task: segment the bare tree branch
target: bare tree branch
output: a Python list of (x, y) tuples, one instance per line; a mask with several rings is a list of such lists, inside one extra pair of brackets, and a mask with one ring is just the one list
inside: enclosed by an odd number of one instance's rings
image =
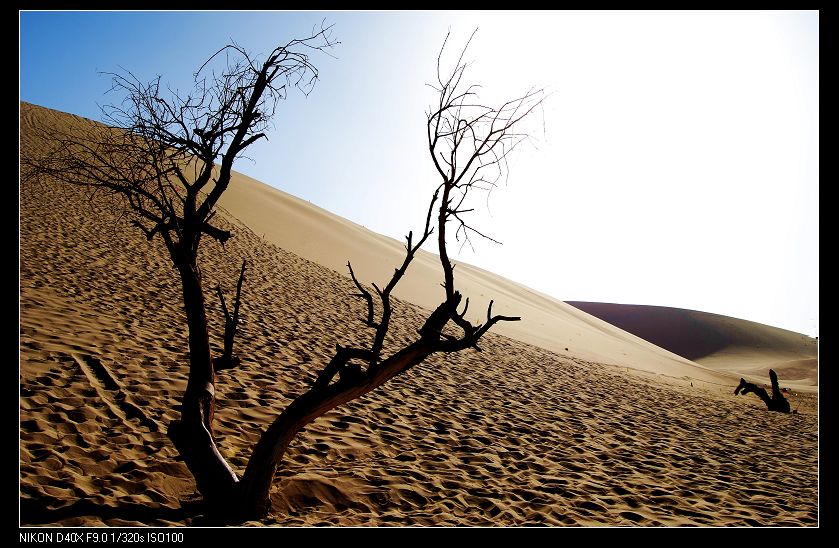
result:
[(240, 362), (240, 358), (234, 355), (234, 344), (239, 322), (239, 313), (241, 301), (241, 294), (246, 268), (247, 261), (244, 259), (242, 265), (236, 287), (236, 293), (233, 302), (233, 310), (232, 315), (228, 309), (220, 283), (216, 288), (225, 320), (223, 354), (218, 358), (213, 360), (213, 365), (216, 372), (237, 367)]
[[(495, 181), (482, 173), (494, 166), (501, 170), (505, 169), (504, 159), (521, 140), (514, 128), (531, 113), (542, 97), (535, 93), (529, 93), (496, 109), (478, 105), (475, 101), (477, 86), (468, 86), (464, 92), (459, 89), (468, 64), (464, 62), (465, 47), (453, 71), (445, 78), (441, 67), (442, 49), (438, 58), (438, 103), (429, 111), (427, 122), (428, 151), (441, 179), (432, 196), (421, 236), (415, 240), (413, 231), (407, 234), (404, 259), (383, 288), (371, 283), (381, 303), (381, 316), (377, 320), (373, 294), (361, 285), (351, 265), (347, 265), (357, 292), (353, 296), (365, 300), (366, 314), (361, 321), (366, 326), (376, 330), (369, 348), (349, 348), (338, 345), (332, 358), (316, 378), (311, 389), (295, 399), (264, 433), (254, 451), (240, 485), (245, 499), (258, 504), (257, 510), (266, 508), (271, 479), (288, 445), (300, 429), (329, 410), (369, 392), (438, 352), (455, 352), (470, 348), (480, 349), (477, 342), (496, 324), (502, 321), (518, 321), (520, 317), (493, 315), (490, 301), (485, 324), (472, 325), (465, 317), (469, 304), (468, 298), (461, 312), (457, 311), (463, 297), (454, 284), (454, 267), (446, 252), (446, 229), (449, 222), (455, 222), (467, 238), (470, 231), (482, 237), (488, 236), (468, 225), (463, 216), (475, 209), (464, 205), (468, 195), (484, 183), (491, 188)], [(418, 338), (388, 355), (383, 352), (393, 313), (391, 294), (406, 273), (420, 248), (435, 230), (436, 225), (441, 264), (444, 272), (445, 299), (426, 319), (418, 331)], [(464, 332), (458, 337), (444, 331), (450, 321)], [(366, 369), (356, 362), (367, 362)]]
[(347, 265), (352, 279), (360, 293), (355, 296), (365, 299), (367, 306), (367, 315), (366, 319), (362, 320), (367, 326), (376, 329), (380, 326), (375, 320), (373, 300), (371, 294), (365, 289), (362, 286), (356, 277), (350, 262), (348, 262)]

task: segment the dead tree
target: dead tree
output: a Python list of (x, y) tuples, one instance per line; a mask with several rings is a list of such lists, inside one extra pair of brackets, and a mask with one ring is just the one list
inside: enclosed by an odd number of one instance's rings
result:
[(223, 344), (223, 351), (222, 355), (212, 361), (215, 372), (217, 372), (237, 367), (240, 362), (240, 358), (234, 354), (233, 349), (239, 322), (239, 314), (241, 299), (241, 293), (246, 267), (246, 261), (243, 261), (236, 288), (236, 294), (233, 303), (233, 313), (228, 310), (222, 289), (220, 283), (216, 288), (224, 316), (225, 322)]
[[(469, 238), (470, 233), (485, 236), (465, 223), (463, 215), (470, 210), (463, 205), (476, 190), (489, 190), (506, 171), (505, 157), (528, 136), (517, 130), (542, 102), (542, 90), (534, 90), (494, 108), (481, 105), (477, 99), (476, 86), (463, 87), (463, 77), (468, 65), (462, 60), (470, 42), (464, 47), (453, 71), (445, 76), (441, 66), (441, 57), (445, 48), (445, 40), (438, 59), (436, 91), (439, 97), (427, 115), (428, 150), (441, 180), (431, 196), (422, 233), (416, 239), (413, 232), (407, 234), (404, 259), (385, 286), (371, 284), (375, 295), (360, 283), (349, 262), (347, 268), (357, 291), (355, 295), (365, 303), (365, 314), (361, 321), (371, 332), (370, 345), (363, 348), (337, 345), (334, 356), (319, 374), (308, 391), (295, 399), (270, 426), (258, 442), (240, 484), (242, 505), (246, 514), (261, 515), (268, 510), (271, 481), (291, 441), (304, 426), (330, 410), (367, 393), (422, 362), (433, 353), (451, 353), (471, 348), (480, 351), (478, 344), (481, 337), (500, 321), (519, 321), (519, 317), (493, 315), (491, 300), (483, 323), (474, 324), (466, 319), (468, 297), (463, 304), (454, 282), (454, 266), (449, 259), (446, 246), (450, 223), (457, 227), (454, 235)], [(426, 319), (413, 342), (391, 353), (385, 353), (385, 342), (394, 312), (391, 295), (411, 264), (418, 250), (433, 235), (435, 229), (445, 288), (445, 299)], [(450, 321), (455, 325), (456, 335), (444, 329)]]
[[(170, 435), (187, 464), (211, 512), (229, 522), (262, 517), (270, 508), (270, 486), (289, 444), (304, 426), (336, 407), (368, 393), (436, 353), (451, 353), (473, 348), (480, 351), (479, 340), (497, 323), (521, 318), (493, 314), (491, 300), (483, 323), (474, 324), (466, 318), (468, 303), (455, 287), (454, 269), (445, 247), (453, 223), (456, 239), (485, 235), (466, 223), (467, 199), (477, 191), (489, 191), (507, 171), (506, 158), (528, 135), (519, 129), (544, 99), (542, 90), (532, 90), (495, 108), (478, 103), (475, 85), (464, 88), (462, 81), (468, 65), (463, 60), (469, 41), (462, 51), (453, 71), (444, 77), (441, 60), (446, 41), (438, 57), (437, 100), (427, 115), (428, 149), (441, 180), (432, 193), (421, 235), (407, 234), (405, 257), (383, 289), (372, 283), (373, 293), (362, 285), (348, 262), (349, 274), (365, 306), (364, 325), (372, 331), (369, 347), (336, 346), (334, 357), (321, 370), (309, 389), (291, 402), (263, 433), (240, 480), (218, 452), (213, 438), (212, 421), (214, 378), (200, 274), (195, 257), (202, 233), (222, 243), (232, 235), (209, 224), (216, 202), (229, 183), (233, 158), (258, 139), (278, 97), (284, 96), (285, 88), (276, 86), (280, 78), (288, 85), (312, 84), (318, 73), (305, 54), (294, 51), (299, 47), (322, 50), (334, 44), (325, 29), (304, 40), (297, 40), (273, 51), (264, 64), (256, 64), (239, 46), (229, 46), (221, 52), (236, 52), (245, 60), (210, 87), (200, 87), (200, 97), (183, 99), (175, 106), (160, 99), (158, 83), (146, 88), (121, 79), (118, 83), (131, 91), (134, 124), (120, 130), (108, 128), (103, 133), (123, 147), (60, 139), (59, 152), (31, 168), (67, 182), (109, 190), (124, 196), (149, 240), (160, 233), (181, 276), (189, 329), (190, 373), (181, 420), (170, 427)], [(388, 353), (386, 343), (394, 311), (391, 295), (421, 247), (435, 232), (443, 274), (444, 299), (418, 329), (414, 342)], [(231, 356), (244, 268), (243, 264), (233, 314), (225, 313), (232, 345), (225, 344), (225, 355)], [(221, 157), (221, 168), (214, 172), (212, 162)], [(208, 113), (207, 104), (220, 105)]]
[(778, 382), (778, 377), (774, 370), (770, 369), (769, 373), (772, 389), (772, 396), (770, 397), (764, 388), (748, 382), (742, 377), (739, 384), (734, 391), (734, 395), (753, 393), (759, 397), (765, 404), (769, 411), (775, 411), (785, 413), (790, 413), (790, 405), (787, 399), (783, 395)]
[[(223, 245), (233, 234), (212, 224), (217, 202), (230, 184), (233, 165), (256, 141), (262, 139), (279, 103), (294, 87), (308, 95), (319, 77), (311, 55), (327, 51), (335, 45), (331, 27), (319, 27), (308, 37), (291, 41), (274, 49), (261, 62), (236, 43), (223, 46), (194, 73), (194, 88), (186, 97), (161, 85), (160, 77), (145, 83), (129, 72), (111, 74), (114, 91), (126, 95), (123, 103), (102, 108), (106, 124), (43, 136), (52, 148), (40, 157), (23, 159), (24, 183), (46, 177), (88, 189), (92, 195), (111, 194), (121, 198), (133, 225), (142, 230), (149, 242), (159, 235), (180, 278), (188, 332), (189, 365), (187, 386), (182, 401), (180, 420), (170, 424), (169, 435), (195, 479), (197, 487), (210, 507), (223, 507), (230, 504), (230, 496), (239, 478), (218, 451), (214, 438), (215, 379), (201, 271), (197, 261), (198, 249), (205, 236)], [(226, 319), (225, 353), (221, 358), (223, 367), (233, 365), (232, 347), (244, 269), (244, 264), (231, 317)]]

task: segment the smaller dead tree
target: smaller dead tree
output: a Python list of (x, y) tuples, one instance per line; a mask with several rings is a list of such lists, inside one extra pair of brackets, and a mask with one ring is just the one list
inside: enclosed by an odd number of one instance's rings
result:
[(240, 358), (234, 354), (233, 349), (234, 343), (239, 321), (239, 314), (241, 299), (241, 294), (246, 268), (247, 261), (243, 260), (241, 269), (236, 288), (236, 294), (233, 303), (233, 312), (231, 313), (227, 307), (225, 298), (220, 284), (216, 287), (225, 320), (223, 343), (223, 351), (221, 356), (213, 360), (213, 366), (216, 372), (237, 367), (240, 362)]
[(765, 388), (756, 385), (756, 384), (747, 382), (743, 377), (734, 392), (735, 395), (745, 395), (749, 393), (753, 393), (759, 397), (766, 405), (768, 410), (785, 413), (790, 413), (790, 404), (783, 395), (779, 386), (777, 374), (774, 370), (770, 369), (769, 373), (772, 389), (772, 396), (770, 397)]

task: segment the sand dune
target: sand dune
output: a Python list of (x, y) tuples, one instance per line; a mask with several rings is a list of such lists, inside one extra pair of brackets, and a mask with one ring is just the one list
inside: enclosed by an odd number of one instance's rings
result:
[[(482, 351), (435, 356), (382, 389), (319, 418), (294, 441), (274, 483), (272, 513), (260, 525), (812, 525), (818, 524), (817, 396), (803, 393), (792, 397), (799, 415), (768, 414), (756, 399), (733, 397), (731, 385), (674, 383), (670, 376), (688, 372), (724, 380), (731, 377), (693, 364), (583, 312), (475, 269), (471, 280), (462, 272), (463, 286), (524, 315), (535, 314), (530, 335), (561, 352), (489, 332)], [(186, 344), (178, 284), (162, 245), (150, 245), (106, 197), (91, 201), (79, 190), (46, 182), (20, 188), (20, 495), (22, 524), (95, 525), (173, 525), (201, 523), (192, 480), (165, 434), (186, 382)], [(356, 320), (364, 305), (347, 297), (354, 290), (347, 277), (299, 255), (325, 249), (339, 267), (348, 256), (364, 268), (364, 279), (381, 278), (374, 263), (390, 261), (389, 240), (369, 241), (369, 233), (239, 177), (226, 207), (236, 216), (218, 215), (218, 222), (236, 233), (223, 249), (208, 241), (201, 256), (214, 342), (221, 342), (222, 316), (211, 290), (217, 282), (232, 288), (242, 259), (250, 261), (242, 308), (244, 326), (238, 343), (243, 362), (235, 371), (218, 376), (216, 430), (221, 452), (240, 473), (262, 429), (324, 366), (336, 344), (364, 343), (368, 335)], [(238, 207), (275, 200), (274, 218), (282, 220), (296, 208), (303, 231), (284, 249)], [(73, 127), (83, 121), (57, 112), (21, 104), (21, 154), (36, 154), (43, 144), (33, 137), (32, 127)], [(417, 305), (398, 300), (397, 317), (385, 346), (392, 350), (411, 338), (427, 312)], [(418, 267), (410, 285), (435, 287), (434, 275)], [(639, 375), (615, 364), (652, 372)], [(332, 238), (332, 249), (313, 237)]]
[(672, 352), (707, 367), (736, 374), (755, 382), (767, 383), (768, 369), (772, 368), (779, 374), (783, 384), (802, 390), (811, 390), (818, 386), (818, 351), (817, 340), (802, 334), (745, 320), (709, 313), (668, 307), (568, 301), (572, 305)]
[[(494, 299), (494, 311), (500, 314), (522, 316), (521, 322), (499, 324), (495, 332), (564, 355), (572, 355), (584, 359), (623, 366), (672, 377), (696, 379), (716, 384), (736, 384), (737, 379), (724, 372), (706, 368), (661, 348), (556, 299), (499, 276), (465, 263), (458, 263), (456, 269), (457, 284), (470, 300), (470, 316), (477, 322), (482, 321), (490, 299)], [(222, 198), (221, 205), (228, 212), (270, 243), (348, 276), (346, 264), (349, 259), (361, 281), (384, 283), (404, 258), (404, 243), (378, 234), (302, 200), (243, 175), (237, 173), (229, 189)], [(442, 300), (442, 272), (437, 255), (421, 250), (395, 292), (400, 298), (428, 309), (434, 309)]]

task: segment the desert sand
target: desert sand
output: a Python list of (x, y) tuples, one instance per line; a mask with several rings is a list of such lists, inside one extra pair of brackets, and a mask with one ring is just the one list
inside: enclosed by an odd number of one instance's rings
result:
[[(520, 314), (525, 320), (487, 334), (482, 350), (435, 356), (379, 390), (321, 417), (297, 436), (275, 480), (272, 514), (257, 525), (816, 525), (818, 521), (818, 433), (817, 364), (802, 358), (801, 388), (789, 397), (796, 414), (768, 413), (757, 398), (732, 395), (743, 365), (690, 361), (560, 301), (467, 265), (457, 266), (458, 285), (480, 311), (482, 300), (495, 299), (498, 312)], [(179, 283), (163, 247), (130, 228), (112, 198), (89, 200), (82, 191), (46, 181), (20, 187), (20, 520), (23, 525), (198, 525), (194, 483), (165, 434), (186, 382), (186, 344)], [(236, 176), (217, 220), (236, 234), (224, 247), (205, 241), (201, 261), (215, 341), (221, 342), (222, 316), (212, 291), (217, 283), (232, 289), (243, 257), (250, 261), (242, 308), (244, 328), (236, 343), (244, 363), (217, 378), (216, 432), (223, 455), (240, 472), (262, 429), (311, 381), (339, 344), (367, 342), (358, 318), (364, 309), (342, 267), (349, 258), (363, 282), (384, 280), (400, 257), (401, 245), (248, 178)], [(427, 253), (404, 280), (389, 348), (408, 340), (440, 297), (433, 255)], [(32, 127), (84, 127), (80, 118), (21, 103), (21, 155), (36, 154), (43, 144), (32, 137)], [(793, 361), (782, 351), (749, 373), (766, 383), (766, 364)]]

